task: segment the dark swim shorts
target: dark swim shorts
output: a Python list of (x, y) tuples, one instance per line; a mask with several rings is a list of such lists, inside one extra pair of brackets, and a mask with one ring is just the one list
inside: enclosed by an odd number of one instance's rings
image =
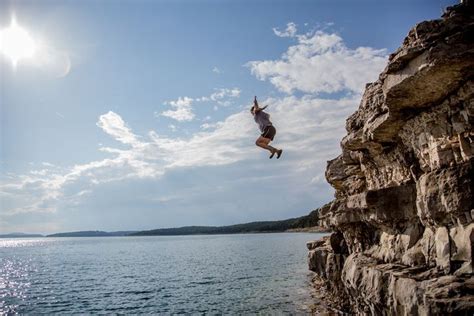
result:
[(269, 139), (273, 141), (274, 137), (276, 133), (276, 130), (274, 126), (270, 125), (265, 127), (263, 133), (260, 135), (263, 137)]

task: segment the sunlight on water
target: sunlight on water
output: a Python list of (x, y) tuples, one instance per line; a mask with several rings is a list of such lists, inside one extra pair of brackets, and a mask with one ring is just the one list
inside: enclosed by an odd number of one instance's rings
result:
[(53, 239), (0, 239), (0, 248), (24, 247), (40, 246), (44, 246), (44, 244), (56, 241)]
[(0, 240), (0, 314), (18, 313), (23, 314), (82, 313), (223, 313), (227, 314), (244, 313), (295, 313), (308, 312), (311, 301), (310, 273), (307, 269), (305, 241), (317, 238), (316, 234), (294, 234), (265, 234), (202, 236), (81, 238), (45, 238), (13, 240)]
[(11, 259), (0, 258), (0, 314), (14, 312), (18, 307), (19, 302), (24, 301), (27, 297), (26, 292), (30, 285), (29, 276), (31, 265), (27, 260), (24, 262), (16, 260), (15, 258)]

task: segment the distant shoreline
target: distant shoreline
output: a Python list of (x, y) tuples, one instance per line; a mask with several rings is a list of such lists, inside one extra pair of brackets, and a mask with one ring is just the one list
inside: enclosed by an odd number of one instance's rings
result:
[(330, 231), (326, 229), (318, 226), (319, 218), (319, 208), (304, 216), (284, 220), (270, 221), (261, 221), (222, 226), (188, 226), (172, 228), (162, 228), (150, 230), (138, 231), (114, 231), (110, 232), (94, 230), (84, 231), (64, 232), (44, 235), (40, 234), (13, 233), (0, 235), (0, 238), (16, 238), (39, 237), (109, 237), (142, 236), (174, 236), (197, 235), (223, 235), (236, 234), (259, 233), (305, 232), (310, 233), (324, 233)]
[(160, 236), (164, 237), (183, 236), (198, 236), (221, 235), (236, 235), (259, 234), (267, 234), (290, 233), (329, 233), (331, 232), (320, 227), (308, 227), (310, 228), (292, 229), (281, 231), (251, 231), (247, 232), (225, 233), (200, 233), (188, 234), (148, 235), (71, 235), (68, 233), (63, 233), (51, 235), (31, 234), (26, 234), (22, 236), (17, 235), (13, 236), (4, 235), (0, 235), (0, 239), (11, 239), (34, 238), (92, 238), (97, 237), (101, 238), (124, 237), (155, 237)]

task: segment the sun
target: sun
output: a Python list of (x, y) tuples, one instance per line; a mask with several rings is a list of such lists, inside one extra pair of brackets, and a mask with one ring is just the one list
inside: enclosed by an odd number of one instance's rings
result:
[(36, 45), (34, 40), (24, 28), (17, 24), (15, 17), (12, 17), (10, 26), (4, 29), (0, 30), (0, 52), (5, 56), (11, 60), (13, 67), (15, 67), (20, 60), (24, 59), (28, 59), (33, 57), (36, 51)]

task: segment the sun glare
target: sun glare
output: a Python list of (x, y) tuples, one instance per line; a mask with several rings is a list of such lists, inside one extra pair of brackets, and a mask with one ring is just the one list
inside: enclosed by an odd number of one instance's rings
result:
[(15, 68), (19, 60), (31, 58), (34, 56), (36, 50), (36, 46), (34, 41), (27, 31), (19, 25), (17, 23), (13, 16), (10, 26), (0, 31), (0, 52), (8, 58), (10, 59)]

